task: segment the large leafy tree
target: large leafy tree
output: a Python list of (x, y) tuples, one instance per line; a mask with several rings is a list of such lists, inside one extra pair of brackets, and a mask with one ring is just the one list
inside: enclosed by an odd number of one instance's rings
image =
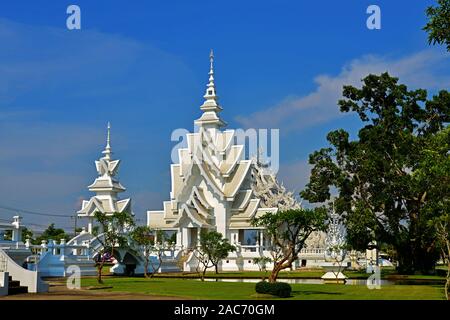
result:
[(445, 287), (445, 292), (448, 300), (449, 296), (450, 274), (450, 174), (450, 155), (448, 152), (450, 145), (450, 127), (448, 127), (429, 139), (423, 151), (421, 161), (417, 168), (415, 178), (418, 183), (427, 184), (427, 193), (438, 201), (427, 203), (423, 210), (429, 211), (429, 215), (435, 217), (428, 222), (430, 227), (435, 231), (437, 245), (440, 249), (443, 261), (447, 263), (447, 279)]
[(267, 213), (257, 218), (252, 221), (253, 225), (259, 227), (264, 227), (266, 233), (270, 238), (272, 244), (270, 248), (272, 259), (274, 265), (271, 273), (269, 277), (269, 282), (276, 282), (279, 272), (284, 269), (291, 267), (293, 262), (298, 259), (298, 255), (305, 245), (305, 242), (312, 232), (317, 231), (324, 231), (326, 227), (325, 223), (327, 216), (325, 208), (308, 209), (300, 208), (290, 210), (280, 211), (276, 213)]
[(450, 51), (450, 0), (438, 0), (438, 7), (431, 6), (427, 8), (426, 13), (429, 20), (425, 27), (423, 29), (428, 32), (428, 40), (430, 44), (439, 44), (446, 45), (448, 51)]
[(103, 283), (102, 278), (102, 270), (108, 257), (114, 257), (114, 247), (128, 247), (128, 238), (126, 232), (125, 232), (127, 228), (131, 228), (134, 224), (133, 217), (127, 212), (115, 212), (111, 214), (104, 213), (97, 211), (94, 216), (99, 228), (94, 228), (93, 232), (97, 237), (97, 241), (99, 241), (101, 245), (98, 250), (97, 255), (96, 265), (98, 273), (97, 276), (98, 283)]
[(426, 89), (411, 90), (387, 73), (379, 75), (370, 75), (364, 78), (362, 88), (344, 86), (343, 95), (345, 99), (339, 101), (341, 112), (355, 112), (366, 125), (359, 130), (358, 140), (350, 140), (349, 133), (342, 129), (330, 132), (327, 136), (330, 147), (321, 149), (311, 154), (309, 161), (313, 166), (310, 180), (301, 196), (312, 202), (323, 202), (331, 198), (331, 188), (335, 188), (338, 194), (335, 203), (336, 211), (345, 217), (348, 233), (348, 241), (356, 249), (365, 249), (371, 241), (390, 244), (397, 250), (400, 272), (427, 271), (433, 267), (438, 255), (435, 233), (428, 223), (437, 212), (427, 209), (433, 207), (444, 197), (448, 197), (448, 189), (443, 190), (444, 194), (436, 189), (430, 190), (431, 186), (438, 186), (448, 182), (448, 173), (436, 171), (434, 175), (419, 174), (419, 168), (436, 165), (430, 157), (431, 163), (424, 165), (424, 155), (429, 151), (445, 158), (449, 148), (436, 148), (430, 141), (444, 129), (450, 118), (450, 94), (446, 91), (442, 91), (428, 101)]

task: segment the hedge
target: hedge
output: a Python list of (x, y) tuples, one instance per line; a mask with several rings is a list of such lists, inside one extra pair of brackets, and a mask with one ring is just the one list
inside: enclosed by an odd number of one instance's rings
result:
[(255, 289), (257, 293), (265, 294), (269, 294), (284, 298), (289, 297), (290, 297), (292, 289), (290, 285), (288, 283), (280, 282), (271, 283), (266, 281), (261, 281), (256, 284)]

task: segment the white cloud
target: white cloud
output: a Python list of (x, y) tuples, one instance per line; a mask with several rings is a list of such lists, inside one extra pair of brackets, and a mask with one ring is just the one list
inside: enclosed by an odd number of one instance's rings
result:
[(356, 59), (345, 65), (337, 76), (319, 75), (313, 81), (317, 84), (316, 90), (305, 96), (289, 96), (273, 107), (252, 114), (248, 116), (240, 116), (235, 119), (245, 127), (264, 128), (283, 128), (284, 132), (291, 130), (298, 130), (331, 120), (341, 116), (337, 102), (342, 96), (342, 89), (344, 85), (361, 86), (361, 79), (370, 73), (378, 74), (387, 71), (393, 76), (399, 77), (399, 82), (407, 85), (412, 88), (443, 89), (450, 87), (450, 61), (449, 56), (433, 50), (425, 50), (402, 58), (396, 59), (371, 55)]

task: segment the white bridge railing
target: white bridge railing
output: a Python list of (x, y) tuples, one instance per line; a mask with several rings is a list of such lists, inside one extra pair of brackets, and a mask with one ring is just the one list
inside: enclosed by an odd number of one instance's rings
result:
[(300, 255), (324, 255), (326, 250), (325, 248), (305, 248), (300, 251)]
[(69, 254), (77, 256), (83, 256), (90, 257), (90, 243), (76, 244), (76, 243), (68, 245), (64, 239), (62, 239), (59, 244), (52, 240), (47, 241), (43, 240), (41, 245), (32, 245), (29, 240), (25, 243), (26, 247), (30, 249), (34, 254), (38, 254), (42, 255), (46, 253), (49, 253), (53, 255), (69, 255)]

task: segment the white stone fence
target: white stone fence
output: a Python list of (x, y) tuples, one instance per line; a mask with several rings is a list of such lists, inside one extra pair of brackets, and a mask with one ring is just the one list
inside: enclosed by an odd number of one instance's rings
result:
[(325, 255), (326, 248), (305, 248), (300, 251), (300, 255)]
[(69, 245), (67, 244), (65, 239), (61, 239), (59, 245), (53, 240), (48, 240), (48, 244), (46, 240), (42, 241), (41, 245), (32, 245), (30, 239), (27, 239), (25, 245), (28, 248), (35, 254), (44, 255), (42, 254), (49, 253), (55, 255), (66, 255), (85, 256), (88, 260), (91, 256), (91, 249), (89, 241), (87, 241), (81, 244), (74, 243)]

